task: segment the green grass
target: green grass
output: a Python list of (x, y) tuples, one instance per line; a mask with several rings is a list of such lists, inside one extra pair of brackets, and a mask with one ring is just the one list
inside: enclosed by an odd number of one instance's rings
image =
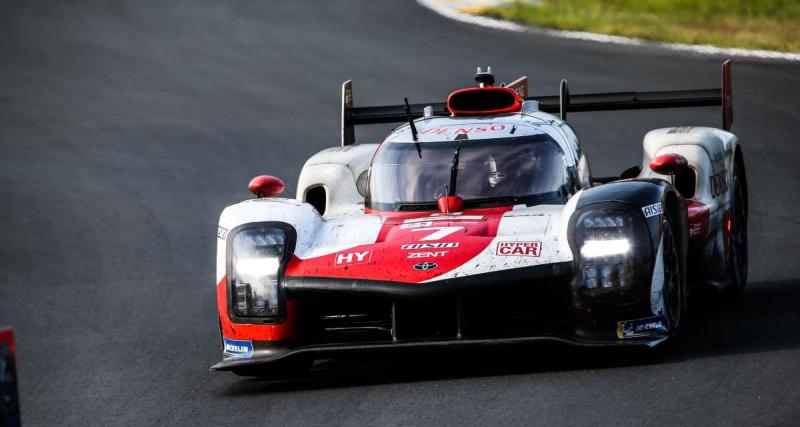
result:
[(638, 0), (542, 0), (537, 3), (514, 1), (494, 7), (469, 8), (466, 12), (538, 26), (625, 36), (649, 40), (696, 44), (708, 44), (723, 47), (732, 47), (800, 52), (800, 0)]

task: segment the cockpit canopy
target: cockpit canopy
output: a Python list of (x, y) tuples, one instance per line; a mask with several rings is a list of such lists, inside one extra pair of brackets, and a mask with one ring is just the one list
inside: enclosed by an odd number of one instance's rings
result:
[[(368, 208), (381, 211), (414, 211), (435, 209), (437, 200), (444, 195), (456, 195), (465, 200), (465, 208), (501, 206), (520, 204), (553, 203), (564, 202), (569, 192), (569, 176), (563, 152), (557, 143), (547, 134), (533, 135), (494, 139), (445, 141), (416, 143), (394, 142), (383, 144), (374, 157), (369, 178), (369, 190), (366, 202)], [(458, 165), (455, 172), (452, 167), (455, 161)]]

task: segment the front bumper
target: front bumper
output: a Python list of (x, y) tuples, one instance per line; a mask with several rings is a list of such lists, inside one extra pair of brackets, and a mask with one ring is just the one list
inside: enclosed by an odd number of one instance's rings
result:
[(307, 277), (286, 279), (284, 289), (292, 303), (294, 319), (274, 326), (295, 328), (299, 332), (290, 338), (264, 342), (255, 337), (237, 336), (247, 350), (241, 354), (227, 354), (224, 360), (213, 366), (213, 370), (230, 370), (239, 367), (267, 364), (286, 359), (299, 358), (321, 359), (357, 354), (524, 345), (542, 342), (553, 342), (588, 347), (653, 347), (668, 339), (667, 333), (621, 338), (618, 334), (619, 320), (652, 317), (648, 300), (617, 302), (607, 299), (589, 308), (577, 301), (572, 282), (573, 275), (570, 263), (559, 263), (528, 269), (472, 276), (429, 284), (415, 284)]

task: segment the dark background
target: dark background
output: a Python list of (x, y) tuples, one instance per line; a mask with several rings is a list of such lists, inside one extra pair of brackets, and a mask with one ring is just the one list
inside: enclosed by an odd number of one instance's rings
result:
[[(800, 67), (795, 63), (734, 62), (735, 130), (743, 142), (751, 194), (751, 282), (743, 301), (717, 304), (695, 312), (683, 343), (661, 358), (643, 361), (609, 353), (584, 352), (547, 346), (524, 352), (511, 350), (478, 356), (459, 354), (433, 359), (327, 364), (306, 382), (272, 383), (207, 371), (221, 356), (217, 333), (214, 287), (215, 224), (222, 207), (248, 197), (246, 185), (252, 175), (267, 173), (286, 179), (290, 198), (304, 160), (318, 150), (338, 144), (340, 83), (353, 78), (356, 105), (441, 101), (451, 90), (469, 85), (476, 66), (492, 65), (500, 81), (528, 74), (533, 94), (555, 94), (561, 77), (569, 79), (571, 92), (718, 87), (721, 58), (681, 55), (658, 49), (615, 46), (476, 28), (446, 20), (410, 1), (205, 1), (0, 1), (0, 322), (17, 328), (23, 420), (31, 424), (255, 423), (260, 424), (613, 424), (797, 424), (800, 419), (800, 269), (797, 262), (800, 161), (797, 134)], [(678, 125), (719, 125), (719, 111), (711, 109), (573, 115), (569, 118), (582, 136), (596, 175), (612, 174), (641, 161), (641, 138), (649, 128)], [(377, 142), (387, 126), (357, 131), (360, 142)]]

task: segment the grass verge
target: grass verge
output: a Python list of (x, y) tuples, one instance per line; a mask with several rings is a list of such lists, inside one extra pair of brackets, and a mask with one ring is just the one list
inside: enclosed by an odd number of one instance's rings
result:
[(466, 8), (464, 12), (544, 27), (624, 36), (650, 40), (694, 44), (707, 44), (724, 47), (800, 52), (800, 0), (563, 0), (517, 1), (496, 6)]

